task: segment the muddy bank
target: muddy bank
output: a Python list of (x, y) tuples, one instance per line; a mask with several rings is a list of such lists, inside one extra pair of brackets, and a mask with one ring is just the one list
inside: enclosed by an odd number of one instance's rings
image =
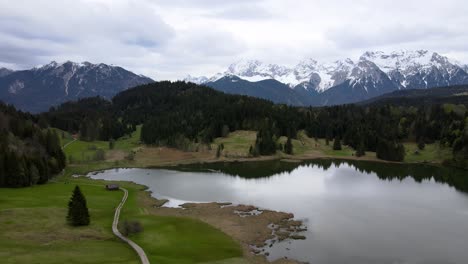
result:
[[(150, 214), (162, 216), (172, 216), (187, 217), (197, 219), (207, 223), (221, 230), (228, 235), (232, 237), (242, 245), (245, 259), (250, 263), (270, 263), (266, 258), (269, 254), (267, 250), (271, 244), (288, 239), (305, 239), (302, 232), (307, 228), (303, 226), (302, 222), (295, 220), (293, 214), (268, 210), (262, 210), (254, 206), (246, 205), (234, 205), (227, 203), (190, 203), (184, 204), (179, 208), (160, 207), (164, 204), (164, 200), (158, 200), (152, 197), (146, 192), (140, 192), (138, 198), (145, 206)], [(284, 259), (280, 259), (273, 262), (277, 264), (284, 263), (300, 263), (293, 260)]]

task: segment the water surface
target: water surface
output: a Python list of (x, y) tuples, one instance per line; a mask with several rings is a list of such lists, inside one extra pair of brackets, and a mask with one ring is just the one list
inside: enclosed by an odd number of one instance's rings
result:
[(308, 239), (301, 241), (287, 240), (268, 249), (272, 260), (283, 256), (317, 264), (375, 263), (402, 264), (468, 263), (468, 177), (464, 171), (426, 166), (386, 164), (379, 163), (330, 161), (324, 160), (298, 164), (275, 161), (240, 163), (223, 163), (185, 166), (175, 169), (122, 169), (110, 170), (90, 176), (97, 179), (132, 181), (148, 186), (153, 196), (171, 200), (166, 206), (177, 206), (186, 202), (229, 202), (255, 205), (262, 208), (294, 213), (296, 219), (303, 220), (308, 229), (304, 234)]

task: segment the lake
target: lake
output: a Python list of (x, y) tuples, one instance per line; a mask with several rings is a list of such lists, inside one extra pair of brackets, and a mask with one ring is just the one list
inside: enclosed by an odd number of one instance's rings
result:
[(302, 220), (309, 229), (303, 233), (307, 240), (287, 240), (268, 248), (271, 260), (284, 256), (316, 264), (364, 264), (368, 263), (409, 264), (423, 264), (468, 263), (468, 176), (466, 171), (420, 165), (409, 165), (363, 162), (350, 162), (327, 160), (318, 160), (299, 163), (291, 163), (278, 161), (222, 163), (190, 165), (164, 169), (118, 169), (105, 171), (91, 176), (96, 179), (131, 181), (148, 186), (154, 197), (170, 199), (166, 206), (177, 206), (186, 202), (231, 202), (237, 204), (250, 204), (262, 208), (294, 213), (296, 219)]

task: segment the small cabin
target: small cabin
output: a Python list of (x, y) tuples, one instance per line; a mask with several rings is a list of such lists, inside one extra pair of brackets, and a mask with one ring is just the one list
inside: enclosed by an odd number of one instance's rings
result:
[(105, 188), (110, 191), (119, 190), (119, 188), (120, 188), (118, 184), (109, 184), (105, 185)]

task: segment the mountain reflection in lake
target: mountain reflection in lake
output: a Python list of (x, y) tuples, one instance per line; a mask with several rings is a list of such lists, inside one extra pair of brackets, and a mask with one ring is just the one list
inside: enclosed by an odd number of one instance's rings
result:
[(294, 213), (295, 217), (304, 221), (308, 228), (304, 234), (308, 239), (301, 241), (286, 241), (269, 248), (270, 259), (287, 257), (318, 264), (325, 263), (416, 263), (468, 263), (468, 194), (468, 178), (466, 171), (428, 166), (362, 162), (349, 162), (325, 160), (300, 163), (290, 163), (277, 161), (201, 164), (162, 169), (128, 169), (110, 170), (91, 176), (98, 179), (115, 180), (128, 180), (148, 186), (154, 197), (171, 199), (167, 206), (176, 206), (187, 201), (202, 202), (216, 201), (251, 204), (264, 208)]

